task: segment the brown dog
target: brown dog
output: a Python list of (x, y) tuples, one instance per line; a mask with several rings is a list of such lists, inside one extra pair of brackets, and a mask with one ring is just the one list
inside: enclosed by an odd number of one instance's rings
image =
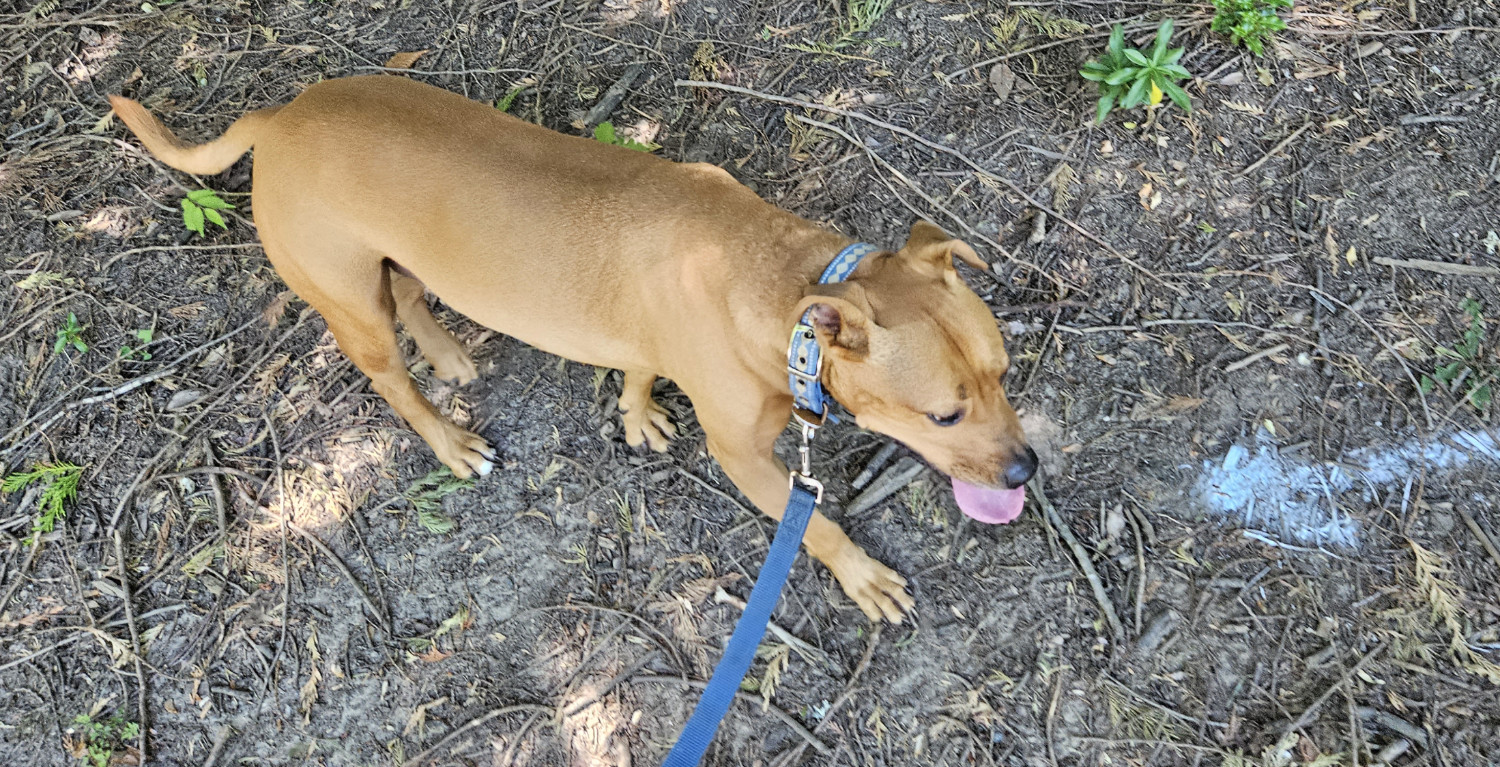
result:
[[(442, 417), (410, 380), (394, 332), (399, 317), (439, 377), (468, 383), (477, 373), (468, 353), (428, 310), (424, 288), (476, 322), (568, 359), (625, 371), (620, 408), (627, 442), (663, 451), (676, 430), (650, 393), (656, 377), (671, 378), (691, 399), (713, 455), (736, 485), (764, 512), (779, 520), (789, 498), (788, 472), (772, 448), (789, 421), (787, 343), (794, 323), (809, 309), (823, 353), (822, 383), (862, 426), (903, 441), (952, 478), (965, 513), (985, 521), (1009, 521), (1018, 513), (1036, 462), (1002, 388), (1009, 361), (995, 319), (955, 272), (953, 256), (984, 269), (973, 250), (925, 221), (915, 224), (903, 249), (869, 256), (845, 283), (816, 285), (820, 272), (851, 240), (769, 205), (713, 164), (677, 164), (652, 155), (553, 132), (446, 91), (399, 77), (367, 76), (316, 83), (289, 104), (246, 114), (216, 140), (195, 147), (184, 144), (138, 103), (112, 95), (113, 109), (154, 155), (173, 168), (196, 174), (220, 173), (253, 146), (253, 212), (265, 253), (287, 285), (322, 314), (341, 348), (456, 476), (487, 473), (495, 460), (487, 441)], [(903, 578), (870, 557), (825, 516), (814, 516), (804, 542), (870, 619), (896, 621), (913, 605)]]

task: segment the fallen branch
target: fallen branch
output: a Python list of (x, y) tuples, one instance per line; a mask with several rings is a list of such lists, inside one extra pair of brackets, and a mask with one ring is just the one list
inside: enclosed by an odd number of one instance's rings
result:
[(460, 726), (441, 739), (431, 747), (406, 761), (407, 767), (415, 767), (428, 759), (463, 733), (495, 718), (510, 713), (525, 711), (531, 711), (544, 713), (551, 712), (551, 708), (535, 704), (518, 704), (494, 709)]
[(1290, 144), (1304, 132), (1312, 126), (1313, 122), (1307, 122), (1277, 144), (1257, 161), (1235, 174), (1235, 178), (1242, 178), (1252, 173)]
[(382, 628), (386, 631), (388, 635), (392, 634), (392, 628), (389, 619), (381, 608), (376, 604), (340, 557), (334, 552), (314, 534), (297, 524), (288, 522), (288, 527), (310, 542), (326, 557), (331, 560), (336, 567), (350, 582), (356, 592)]
[[(834, 672), (838, 672), (842, 670), (824, 651), (800, 639), (775, 622), (770, 620), (767, 625), (768, 630), (780, 640), (798, 652), (804, 660), (815, 661), (825, 665)], [(717, 587), (714, 596), (714, 602), (720, 604), (728, 604), (734, 606), (742, 612), (746, 609), (746, 603), (724, 591), (723, 587)]]
[[(825, 756), (831, 755), (833, 750), (797, 720), (777, 706), (769, 705), (764, 709), (774, 715), (801, 737), (810, 746)], [(708, 686), (706, 682), (670, 676), (652, 675), (636, 675), (631, 681), (690, 687), (696, 689), (702, 689)], [(741, 691), (736, 691), (736, 698), (756, 708), (762, 707), (763, 702), (760, 698)]]
[(1383, 642), (1367, 653), (1336, 682), (1321, 695), (1295, 720), (1285, 728), (1281, 737), (1283, 739), (1312, 721), (1320, 708), (1332, 695), (1348, 683), (1373, 659), (1386, 649), (1388, 642)]
[(142, 645), (133, 610), (131, 593), (121, 531), (116, 527), (113, 531), (114, 546), (119, 572), (119, 578), (127, 624), (131, 640), (131, 652), (137, 683), (138, 733), (137, 742), (140, 764), (149, 764), (147, 737), (149, 726), (146, 703), (146, 681), (141, 660)]
[(1261, 360), (1286, 351), (1291, 347), (1286, 343), (1281, 343), (1250, 355), (1242, 359), (1228, 365), (1224, 369), (1224, 373), (1233, 373), (1248, 367)]
[(1078, 540), (1070, 528), (1057, 513), (1046, 496), (1042, 487), (1041, 474), (1037, 473), (1027, 484), (1047, 518), (1070, 549), (1080, 569), (1088, 581), (1095, 597), (1100, 606), (1117, 644), (1123, 641), (1125, 635), (1123, 627), (1099, 575), (1093, 566), (1087, 551)]
[(1500, 277), (1500, 268), (1484, 266), (1474, 266), (1421, 259), (1395, 259), (1387, 257), (1374, 257), (1372, 260), (1379, 265), (1400, 268), (1405, 268), (1457, 276)]

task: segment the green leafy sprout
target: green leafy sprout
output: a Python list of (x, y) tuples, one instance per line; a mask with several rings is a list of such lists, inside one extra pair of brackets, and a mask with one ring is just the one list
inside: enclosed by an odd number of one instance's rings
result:
[(69, 312), (63, 325), (56, 333), (56, 340), (54, 346), (54, 354), (60, 354), (67, 348), (71, 346), (81, 353), (86, 353), (89, 347), (83, 340), (83, 332), (88, 326), (81, 325), (73, 312)]
[(1270, 40), (1276, 32), (1286, 29), (1288, 24), (1278, 15), (1278, 9), (1292, 7), (1292, 0), (1213, 0), (1215, 11), (1211, 24), (1212, 31), (1229, 36), (1232, 44), (1243, 45), (1257, 55), (1263, 55), (1265, 42)]
[[(882, 38), (869, 38), (868, 33), (884, 16), (894, 4), (894, 0), (847, 0), (845, 17), (838, 22), (838, 36), (830, 41), (809, 41), (799, 44), (791, 44), (786, 47), (806, 52), (828, 55), (860, 43), (872, 43), (884, 45), (893, 44)], [(763, 39), (768, 39), (767, 30), (763, 30)]]
[(0, 483), (0, 493), (9, 494), (19, 492), (35, 483), (40, 483), (42, 487), (37, 516), (33, 521), (31, 536), (23, 542), (27, 545), (33, 545), (40, 539), (40, 535), (52, 532), (57, 522), (65, 516), (67, 504), (76, 498), (83, 471), (82, 467), (68, 462), (35, 464), (30, 472), (17, 472), (5, 477)]
[(1116, 106), (1127, 109), (1146, 103), (1157, 106), (1165, 95), (1188, 113), (1192, 111), (1189, 95), (1177, 83), (1192, 74), (1178, 63), (1184, 52), (1184, 48), (1168, 49), (1168, 45), (1173, 29), (1173, 21), (1168, 19), (1159, 26), (1149, 55), (1133, 47), (1125, 48), (1123, 25), (1115, 25), (1104, 55), (1085, 64), (1079, 73), (1086, 79), (1097, 83), (1100, 91), (1096, 120), (1100, 124)]
[(473, 487), (476, 481), (472, 479), (461, 479), (454, 477), (448, 468), (442, 467), (431, 472), (411, 484), (403, 495), (408, 504), (418, 513), (418, 524), (430, 533), (440, 535), (452, 532), (456, 527), (454, 520), (442, 512), (442, 502), (445, 497), (455, 492)]
[(152, 358), (152, 354), (143, 348), (152, 343), (154, 336), (154, 331), (150, 328), (134, 330), (131, 335), (139, 345), (135, 348), (128, 344), (120, 346), (119, 357), (124, 360), (137, 360), (147, 361)]
[(223, 229), (227, 229), (227, 225), (220, 211), (231, 210), (235, 207), (222, 199), (211, 189), (200, 189), (188, 193), (181, 201), (182, 217), (185, 228), (201, 236), (205, 236), (205, 222), (212, 223)]
[(508, 113), (518, 98), (525, 90), (525, 86), (517, 86), (508, 91), (505, 95), (496, 101), (495, 108), (501, 112)]
[(74, 726), (81, 735), (85, 749), (82, 759), (90, 767), (109, 767), (116, 750), (127, 748), (129, 742), (135, 740), (139, 735), (139, 724), (125, 720), (117, 714), (107, 719), (97, 721), (88, 714), (80, 714), (73, 722)]
[(1453, 348), (1438, 346), (1435, 351), (1441, 361), (1430, 376), (1423, 374), (1420, 384), (1423, 393), (1429, 393), (1441, 385), (1445, 390), (1463, 392), (1463, 400), (1479, 411), (1487, 410), (1492, 403), (1496, 376), (1500, 376), (1500, 367), (1484, 360), (1485, 321), (1480, 304), (1472, 299), (1465, 299), (1459, 305), (1469, 321), (1459, 341)]
[(596, 126), (594, 130), (594, 138), (602, 143), (618, 146), (638, 151), (651, 152), (661, 148), (659, 144), (639, 142), (625, 136), (618, 135), (614, 125), (609, 121), (605, 121)]

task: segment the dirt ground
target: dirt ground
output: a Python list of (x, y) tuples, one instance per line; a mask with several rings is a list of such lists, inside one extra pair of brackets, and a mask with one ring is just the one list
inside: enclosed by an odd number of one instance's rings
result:
[[(688, 400), (667, 383), (658, 391), (684, 431), (666, 456), (625, 447), (614, 408), (620, 375), (562, 361), (446, 314), (483, 374), (461, 391), (412, 369), (433, 400), (501, 448), (504, 469), (467, 487), (433, 474), (439, 464), (338, 352), (319, 317), (289, 295), (261, 255), (249, 219), (250, 160), (204, 180), (164, 170), (107, 116), (110, 92), (140, 98), (188, 138), (209, 138), (246, 110), (283, 102), (322, 78), (380, 71), (395, 53), (424, 51), (406, 75), (484, 100), (570, 133), (633, 64), (643, 69), (607, 118), (671, 159), (712, 161), (791, 212), (890, 247), (920, 215), (967, 239), (997, 268), (964, 272), (1012, 336), (1011, 391), (1046, 462), (1045, 489), (1016, 524), (982, 527), (956, 512), (945, 478), (925, 468), (867, 511), (841, 511), (886, 439), (843, 425), (820, 434), (814, 464), (840, 501), (830, 510), (857, 542), (910, 579), (918, 610), (903, 626), (871, 627), (822, 567), (801, 557), (774, 621), (798, 641), (771, 635), (707, 762), (730, 765), (1474, 765), (1500, 763), (1500, 473), (1482, 459), (1450, 466), (1429, 449), (1390, 482), (1324, 489), (1308, 501), (1357, 534), (1340, 541), (1211, 509), (1201, 483), (1236, 450), (1268, 451), (1297, 466), (1358, 467), (1361, 455), (1457, 433), (1494, 435), (1490, 410), (1462, 398), (1500, 368), (1494, 321), (1452, 385), (1418, 390), (1475, 325), (1462, 307), (1500, 317), (1500, 10), (1492, 0), (1299, 2), (1279, 46), (1257, 59), (1207, 31), (1209, 6), (1169, 2), (934, 2), (864, 3), (687, 0), (91, 2), (20, 0), (0, 20), (0, 474), (65, 460), (83, 466), (77, 497), (39, 547), (24, 544), (43, 505), (36, 485), (0, 497), (0, 761), (14, 765), (137, 764), (189, 765), (656, 764), (677, 734), (739, 611), (714, 595), (746, 596), (771, 532), (708, 458)], [(1094, 91), (1075, 74), (1119, 20), (1140, 44), (1163, 17), (1176, 18), (1195, 110), (1137, 110), (1092, 126)], [(187, 234), (178, 201), (205, 186), (237, 205), (224, 230)], [(53, 348), (72, 313), (87, 351)]]

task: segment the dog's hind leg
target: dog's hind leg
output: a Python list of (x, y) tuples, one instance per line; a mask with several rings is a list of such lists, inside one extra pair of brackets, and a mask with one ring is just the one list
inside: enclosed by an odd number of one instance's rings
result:
[(477, 377), (477, 370), (471, 356), (450, 330), (443, 327), (433, 315), (427, 303), (425, 286), (418, 280), (406, 274), (398, 267), (391, 266), (389, 270), (390, 287), (397, 315), (416, 343), (438, 378), (453, 381), (461, 385), (469, 383)]
[[(395, 334), (396, 303), (391, 291), (390, 271), (376, 255), (357, 252), (294, 257), (284, 248), (264, 236), (269, 227), (262, 227), (264, 251), (289, 287), (321, 313), (340, 348), (371, 381), (372, 388), (429, 444), (438, 458), (459, 478), (488, 473), (493, 467), (494, 453), (482, 437), (461, 428), (440, 414), (417, 389), (406, 368)], [(309, 250), (330, 246), (328, 242), (299, 244)]]
[(665, 452), (671, 439), (676, 436), (676, 430), (670, 419), (670, 414), (653, 399), (651, 391), (657, 376), (647, 372), (626, 370), (624, 374), (622, 393), (619, 400), (619, 408), (622, 414), (625, 439), (630, 446), (636, 447), (645, 442), (655, 452)]

